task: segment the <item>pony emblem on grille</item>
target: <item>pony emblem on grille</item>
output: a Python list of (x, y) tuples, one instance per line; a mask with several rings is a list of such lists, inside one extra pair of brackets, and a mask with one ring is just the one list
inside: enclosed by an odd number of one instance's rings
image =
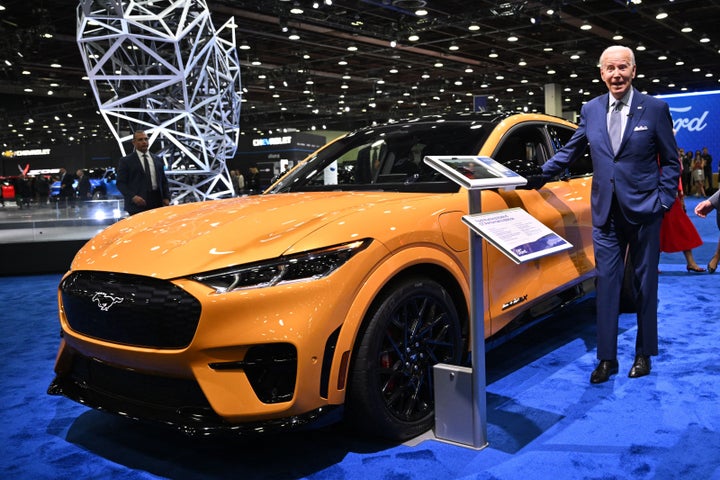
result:
[(97, 292), (92, 296), (92, 301), (95, 302), (102, 311), (108, 311), (113, 305), (117, 304), (122, 303), (124, 299), (120, 297), (113, 296), (104, 292)]

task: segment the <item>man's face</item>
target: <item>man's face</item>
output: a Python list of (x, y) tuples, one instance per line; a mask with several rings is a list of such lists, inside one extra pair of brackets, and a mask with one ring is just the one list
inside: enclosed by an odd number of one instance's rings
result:
[(148, 149), (148, 143), (149, 137), (143, 132), (135, 132), (132, 142), (133, 145), (136, 150), (144, 154)]
[(631, 87), (631, 85), (636, 73), (636, 66), (632, 64), (631, 59), (627, 51), (623, 49), (610, 49), (605, 54), (602, 60), (601, 70), (601, 77), (607, 86), (610, 93), (615, 99), (619, 99), (623, 97)]

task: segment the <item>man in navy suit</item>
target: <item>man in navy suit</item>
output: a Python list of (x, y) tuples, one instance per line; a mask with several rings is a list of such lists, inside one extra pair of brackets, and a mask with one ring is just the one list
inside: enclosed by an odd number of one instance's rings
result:
[(155, 208), (170, 205), (170, 196), (167, 179), (164, 172), (162, 161), (148, 152), (149, 138), (144, 131), (139, 130), (134, 132), (132, 142), (135, 150), (129, 155), (120, 159), (118, 166), (116, 184), (119, 191), (123, 194), (125, 209), (130, 215)]
[[(542, 182), (562, 172), (568, 165), (582, 157), (589, 146), (594, 172), (591, 190), (591, 204), (597, 280), (596, 310), (597, 314), (597, 357), (600, 363), (590, 376), (591, 383), (602, 383), (618, 372), (617, 349), (618, 318), (626, 252), (634, 269), (634, 284), (637, 289), (637, 333), (635, 359), (628, 376), (634, 378), (650, 374), (650, 356), (658, 354), (657, 309), (659, 234), (663, 215), (673, 204), (676, 195), (680, 172), (677, 149), (668, 104), (658, 99), (643, 94), (631, 86), (636, 73), (634, 53), (627, 47), (613, 46), (606, 49), (600, 57), (600, 74), (609, 92), (593, 99), (582, 107), (579, 127), (566, 145), (543, 165)], [(616, 131), (616, 146), (611, 139), (611, 131)]]

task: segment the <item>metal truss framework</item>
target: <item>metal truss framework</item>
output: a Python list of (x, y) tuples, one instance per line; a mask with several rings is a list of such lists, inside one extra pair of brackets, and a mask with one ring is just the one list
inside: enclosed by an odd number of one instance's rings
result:
[(237, 56), (234, 18), (230, 18), (221, 28), (215, 29), (205, 0), (81, 0), (78, 9), (77, 42), (99, 110), (125, 154), (125, 146), (135, 130), (144, 130), (149, 134), (151, 146), (157, 139), (161, 149), (155, 153), (163, 157), (174, 203), (220, 198), (235, 194), (225, 161), (236, 154), (239, 132), (240, 108), (240, 64)]

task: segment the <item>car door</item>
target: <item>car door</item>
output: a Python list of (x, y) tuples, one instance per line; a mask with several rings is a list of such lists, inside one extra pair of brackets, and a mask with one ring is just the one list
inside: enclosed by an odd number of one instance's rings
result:
[[(488, 281), (486, 288), (493, 335), (499, 332), (531, 305), (531, 310), (524, 315), (529, 319), (540, 316), (558, 305), (568, 294), (559, 294), (591, 276), (594, 268), (592, 253), (590, 210), (590, 175), (579, 175), (575, 172), (548, 184), (540, 190), (490, 190), (483, 195), (483, 211), (498, 210), (506, 208), (522, 208), (573, 245), (572, 249), (519, 264), (515, 263), (493, 246), (485, 246), (484, 257)], [(526, 122), (510, 128), (503, 134), (493, 153), (493, 159), (505, 164), (521, 161), (539, 166), (551, 156), (572, 134), (572, 128), (558, 126), (549, 131), (545, 122)]]

